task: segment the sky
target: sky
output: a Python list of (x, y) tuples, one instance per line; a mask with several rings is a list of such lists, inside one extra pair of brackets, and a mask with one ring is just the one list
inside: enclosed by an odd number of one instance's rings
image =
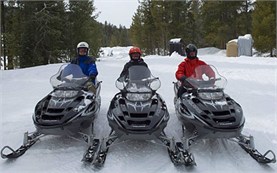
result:
[(94, 0), (94, 5), (96, 8), (96, 13), (101, 12), (96, 20), (102, 23), (106, 21), (118, 27), (120, 26), (118, 25), (125, 26), (126, 28), (130, 28), (132, 22), (132, 18), (137, 9), (138, 5), (139, 5), (138, 0)]
[[(197, 165), (193, 168), (175, 167), (171, 161), (165, 147), (146, 141), (130, 141), (118, 143), (110, 147), (104, 166), (101, 170), (95, 171), (91, 165), (84, 165), (81, 161), (87, 146), (84, 142), (65, 137), (55, 136), (45, 136), (28, 150), (25, 154), (16, 160), (8, 161), (0, 158), (0, 173), (94, 173), (131, 173), (178, 173), (182, 172), (199, 173), (277, 173), (277, 164), (260, 165), (234, 142), (220, 139), (203, 140), (195, 144), (191, 149)], [(252, 57), (241, 56), (236, 58), (226, 57), (226, 51), (214, 48), (205, 48), (198, 51), (199, 57), (206, 62), (216, 67), (219, 73), (229, 80), (224, 91), (242, 106), (246, 121), (242, 134), (254, 136), (256, 148), (262, 153), (271, 148), (277, 154), (277, 91), (276, 74), (277, 64), (275, 58)], [(28, 68), (0, 71), (2, 79), (0, 83), (0, 150), (5, 144), (15, 148), (22, 145), (23, 133), (27, 131), (31, 132), (35, 130), (32, 117), (36, 103), (51, 92), (52, 88), (49, 82), (49, 78), (58, 72), (59, 68), (62, 64), (50, 64)], [(94, 133), (97, 138), (105, 137), (111, 132), (107, 119), (107, 113), (111, 99), (119, 91), (115, 85), (115, 81), (118, 77), (124, 65), (129, 59), (128, 52), (131, 47), (115, 47), (113, 48), (103, 48), (103, 54), (96, 63), (99, 72), (98, 79), (102, 81), (101, 88), (101, 104), (100, 111), (95, 120)], [(182, 134), (181, 125), (176, 115), (173, 101), (174, 95), (172, 82), (176, 80), (174, 75), (178, 65), (185, 58), (177, 54), (169, 56), (161, 56), (155, 55), (145, 56), (144, 59), (153, 75), (159, 77), (161, 86), (158, 92), (165, 101), (170, 117), (165, 132), (168, 136), (179, 140)], [(108, 56), (112, 52), (114, 56)]]

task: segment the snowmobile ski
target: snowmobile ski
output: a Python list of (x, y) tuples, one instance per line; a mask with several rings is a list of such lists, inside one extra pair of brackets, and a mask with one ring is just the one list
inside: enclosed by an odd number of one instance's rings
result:
[(104, 138), (101, 143), (100, 149), (99, 149), (93, 162), (92, 163), (93, 166), (98, 169), (102, 167), (104, 165), (106, 158), (109, 148), (111, 145), (111, 144), (115, 142), (118, 138), (117, 136), (112, 133), (114, 132), (112, 129), (108, 138)]
[(95, 154), (98, 152), (100, 145), (100, 140), (98, 139), (93, 139), (92, 144), (93, 145), (89, 146), (84, 155), (82, 160), (83, 162), (90, 163), (94, 161)]
[[(276, 157), (273, 151), (272, 150), (268, 150), (265, 154), (261, 154), (257, 149), (256, 150), (254, 144), (254, 140), (253, 136), (245, 137), (247, 136), (241, 136), (237, 138), (238, 140), (237, 142), (241, 148), (245, 150), (250, 156), (258, 162), (263, 164), (274, 163), (276, 162)], [(270, 153), (272, 156), (272, 158), (271, 159), (267, 157)]]
[(100, 168), (104, 165), (108, 151), (109, 148), (105, 149), (107, 150), (101, 150), (101, 148), (97, 155), (93, 163), (93, 166), (96, 168)]
[(163, 131), (161, 135), (159, 138), (162, 143), (167, 147), (169, 156), (174, 165), (179, 166), (183, 165), (188, 166), (192, 166), (196, 165), (193, 155), (186, 149), (185, 149), (183, 144), (181, 143), (183, 142), (175, 142), (174, 138), (171, 138), (171, 139), (166, 136), (164, 132)]
[(175, 151), (176, 152), (168, 150), (171, 161), (175, 164), (174, 165), (178, 166), (181, 165), (190, 166), (194, 166), (196, 165), (194, 157), (188, 150), (184, 149), (183, 144), (180, 142), (176, 142)]
[[(19, 147), (19, 148), (15, 150), (13, 149), (9, 146), (4, 146), (1, 150), (1, 157), (4, 159), (12, 159), (17, 158), (21, 156), (32, 146), (39, 140), (41, 134), (37, 132), (36, 132), (29, 136), (27, 131), (26, 133), (25, 131), (24, 136), (24, 140), (23, 145)], [(8, 154), (3, 154), (5, 153), (4, 151), (8, 149), (12, 152)]]
[[(256, 160), (258, 162), (263, 164), (274, 163), (276, 162), (276, 158), (274, 152), (272, 150), (268, 150), (265, 154), (262, 154), (255, 149), (248, 148), (243, 145), (240, 144), (240, 145), (246, 152), (250, 154), (250, 156)], [(271, 159), (266, 156), (271, 153), (273, 156), (273, 158)]]

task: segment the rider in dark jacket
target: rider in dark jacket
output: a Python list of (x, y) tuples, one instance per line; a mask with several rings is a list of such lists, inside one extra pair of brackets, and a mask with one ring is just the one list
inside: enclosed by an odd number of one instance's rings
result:
[(136, 47), (132, 47), (129, 51), (130, 61), (125, 64), (123, 69), (120, 75), (120, 79), (122, 77), (127, 77), (128, 75), (128, 71), (129, 67), (136, 65), (140, 65), (148, 67), (147, 65), (141, 57), (142, 53), (143, 52), (139, 49), (141, 48)]

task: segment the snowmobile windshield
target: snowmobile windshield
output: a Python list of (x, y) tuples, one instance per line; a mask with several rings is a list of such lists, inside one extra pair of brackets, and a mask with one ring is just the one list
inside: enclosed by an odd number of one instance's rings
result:
[(79, 65), (73, 64), (65, 64), (61, 66), (57, 74), (53, 75), (50, 79), (50, 82), (53, 88), (69, 88), (71, 89), (82, 88), (84, 85), (89, 79), (82, 71), (82, 70)]
[(158, 78), (153, 76), (148, 68), (144, 66), (131, 66), (128, 70), (128, 76), (126, 77), (122, 77), (117, 79), (116, 83), (116, 87), (120, 90), (122, 91), (123, 90), (127, 92), (127, 99), (132, 100), (140, 101), (149, 99), (152, 97), (153, 91), (155, 91), (159, 89), (161, 84), (159, 79)]
[(225, 87), (227, 83), (227, 79), (218, 73), (217, 69), (214, 66), (210, 65), (202, 65), (197, 67), (196, 66), (194, 73), (189, 77), (187, 79), (188, 83), (192, 86), (190, 87), (201, 90), (216, 90), (218, 89), (223, 90)]

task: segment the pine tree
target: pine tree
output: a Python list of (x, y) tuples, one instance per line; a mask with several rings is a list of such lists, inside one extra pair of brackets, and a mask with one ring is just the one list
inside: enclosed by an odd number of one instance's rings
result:
[(155, 54), (167, 54), (168, 48), (168, 41), (172, 38), (180, 37), (190, 41), (194, 40), (193, 31), (195, 36), (197, 32), (200, 27), (196, 21), (195, 23), (197, 15), (193, 13), (198, 13), (195, 8), (191, 12), (189, 17), (189, 12), (190, 4), (195, 4), (191, 1), (142, 1), (139, 7), (133, 18), (133, 22), (130, 29), (131, 37), (133, 42), (144, 48), (146, 53)]
[(239, 10), (238, 8), (238, 16), (236, 20), (236, 29), (238, 34), (243, 35), (247, 34), (252, 33), (252, 13), (254, 9), (254, 2), (251, 0), (244, 0), (246, 1), (242, 1), (240, 8)]
[(225, 48), (225, 44), (231, 39), (236, 38), (238, 34), (238, 32), (236, 28), (236, 18), (238, 17), (238, 13), (237, 11), (241, 6), (242, 1), (205, 1), (203, 4), (201, 11), (202, 13), (203, 23), (203, 27), (205, 38), (206, 45), (213, 46), (220, 48)]
[(20, 67), (29, 67), (38, 65), (42, 65), (50, 63), (60, 62), (59, 58), (63, 53), (64, 45), (63, 34), (64, 30), (63, 26), (64, 16), (64, 5), (63, 1), (23, 1), (22, 4), (22, 17), (23, 21), (22, 26), (22, 34), (20, 43), (21, 47), (20, 58)]
[(67, 33), (66, 31), (67, 38), (67, 42), (66, 40), (68, 50), (68, 54), (71, 58), (75, 56), (76, 54), (76, 47), (79, 42), (84, 41), (88, 43), (90, 47), (90, 55), (95, 56), (98, 54), (99, 46), (100, 48), (101, 37), (100, 30), (100, 26), (96, 21), (96, 16), (92, 14), (95, 12), (95, 8), (92, 1), (87, 0), (81, 1), (69, 0), (69, 5), (67, 14), (68, 16), (66, 27), (67, 27)]
[(26, 1), (22, 2), (22, 13), (21, 15), (23, 23), (22, 24), (22, 31), (21, 29), (22, 34), (20, 42), (21, 47), (20, 50), (20, 66), (21, 68), (34, 66), (36, 65), (35, 60), (40, 58), (41, 57), (36, 57), (35, 55), (37, 51), (36, 46), (36, 37), (35, 35), (37, 34), (35, 29), (36, 27), (36, 23), (34, 18), (34, 14), (37, 10), (36, 5), (37, 7), (37, 2), (31, 2)]
[(151, 14), (151, 10), (153, 7), (153, 2), (149, 1), (151, 0), (147, 0), (143, 2), (142, 1), (143, 17), (143, 28), (141, 28), (142, 30), (142, 37), (139, 39), (142, 39), (143, 43), (144, 52), (148, 54), (155, 54), (155, 44), (156, 38), (154, 33), (158, 32), (154, 23), (154, 19), (152, 13)]
[(276, 48), (276, 2), (274, 1), (257, 1), (255, 7), (255, 9), (253, 13), (253, 33), (252, 33), (254, 41), (254, 46), (258, 51), (265, 52), (270, 52), (270, 56), (273, 56), (273, 49)]
[(135, 14), (132, 19), (132, 23), (130, 29), (130, 37), (133, 44), (133, 45), (140, 46), (142, 49), (143, 45), (143, 33), (142, 29), (143, 25), (143, 11), (141, 7), (142, 6), (139, 6)]
[(120, 46), (129, 46), (131, 43), (128, 33), (128, 29), (127, 29), (123, 26), (120, 25), (119, 28), (109, 23), (109, 25), (106, 21), (104, 24), (99, 24), (102, 29), (101, 30), (101, 44), (103, 47)]

